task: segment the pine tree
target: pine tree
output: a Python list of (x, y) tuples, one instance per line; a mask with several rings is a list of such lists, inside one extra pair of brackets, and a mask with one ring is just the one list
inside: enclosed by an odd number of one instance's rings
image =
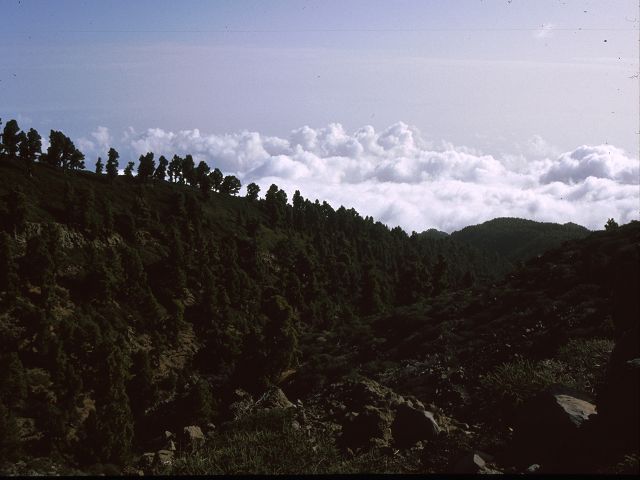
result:
[(118, 168), (119, 164), (118, 162), (119, 154), (114, 148), (110, 148), (108, 152), (108, 157), (106, 165), (106, 169), (107, 177), (112, 181), (118, 174)]
[(42, 145), (41, 137), (35, 129), (31, 128), (24, 138), (22, 140), (20, 144), (20, 157), (25, 164), (28, 176), (32, 176), (33, 163), (40, 157), (41, 153)]
[(134, 353), (132, 357), (131, 378), (127, 385), (127, 392), (130, 402), (131, 410), (135, 419), (142, 416), (147, 408), (151, 407), (155, 403), (158, 393), (157, 387), (154, 383), (150, 361), (148, 353), (143, 349)]
[(182, 162), (182, 176), (184, 180), (191, 186), (197, 186), (197, 181), (195, 169), (195, 164), (192, 156), (189, 154), (187, 154)]
[(85, 157), (81, 151), (77, 149), (71, 140), (67, 138), (68, 142), (69, 155), (68, 159), (68, 165), (70, 170), (80, 170), (85, 168), (85, 165), (84, 161)]
[(150, 152), (145, 155), (141, 155), (139, 159), (139, 164), (137, 172), (137, 176), (140, 181), (144, 182), (152, 178), (155, 171), (154, 153)]
[(230, 175), (225, 177), (220, 186), (219, 191), (224, 194), (231, 195), (235, 195), (239, 192), (241, 188), (241, 183), (234, 175)]
[(168, 161), (164, 156), (160, 156), (158, 160), (158, 166), (155, 171), (153, 175), (153, 179), (160, 181), (164, 181), (166, 177), (167, 173)]
[(27, 385), (25, 377), (25, 373), (23, 365), (16, 352), (0, 353), (0, 402), (10, 408), (15, 408), (20, 406), (26, 398), (27, 394)]
[(214, 401), (210, 386), (205, 380), (199, 379), (191, 388), (186, 399), (185, 409), (189, 414), (193, 422), (202, 424), (210, 421), (214, 413)]
[(20, 430), (17, 423), (15, 414), (10, 410), (0, 401), (0, 461), (16, 459), (19, 455), (20, 449)]
[(26, 203), (26, 197), (20, 188), (13, 188), (9, 194), (7, 199), (9, 227), (16, 233), (22, 230), (26, 223), (26, 216), (27, 212)]
[(124, 463), (129, 459), (134, 432), (133, 416), (129, 404), (129, 399), (127, 395), (124, 380), (127, 371), (122, 363), (125, 358), (123, 352), (116, 348), (111, 356), (120, 358), (106, 361), (113, 366), (108, 367), (104, 380), (106, 388), (104, 394), (96, 395), (96, 403), (95, 420), (89, 423), (90, 428), (92, 422), (95, 430), (87, 432), (90, 441), (93, 441), (95, 458), (99, 461), (106, 462)]
[(433, 272), (432, 276), (433, 280), (433, 291), (432, 293), (434, 296), (440, 294), (448, 285), (448, 275), (447, 277), (448, 264), (446, 258), (442, 254), (438, 254), (437, 260), (433, 268)]
[(46, 163), (52, 166), (61, 167), (63, 163), (64, 150), (65, 144), (65, 137), (63, 133), (59, 131), (51, 130), (49, 137), (49, 146), (45, 155), (42, 156), (42, 160)]
[(95, 166), (95, 173), (98, 175), (102, 175), (104, 167), (101, 157), (98, 157), (98, 159)]
[(281, 296), (275, 295), (268, 298), (263, 302), (262, 311), (266, 317), (267, 321), (264, 329), (265, 347), (267, 350), (265, 369), (265, 375), (268, 380), (273, 381), (278, 378), (281, 373), (292, 364), (297, 347), (297, 337), (293, 313), (291, 308), (287, 301)]
[(16, 159), (20, 143), (23, 138), (20, 131), (17, 121), (12, 119), (8, 121), (5, 125), (2, 136), (3, 140), (3, 157), (10, 159)]
[(251, 201), (255, 201), (258, 199), (258, 195), (260, 191), (260, 187), (256, 184), (254, 183), (250, 183), (247, 187), (247, 191), (246, 198)]
[(32, 283), (39, 286), (50, 286), (54, 283), (55, 267), (54, 260), (51, 254), (47, 240), (44, 236), (36, 236), (29, 239), (27, 242), (26, 252), (23, 265), (25, 276)]
[(8, 292), (11, 299), (11, 294), (13, 294), (18, 284), (17, 265), (13, 245), (10, 236), (5, 232), (0, 232), (0, 292)]
[(183, 159), (177, 155), (174, 155), (169, 165), (168, 169), (169, 181), (173, 183), (184, 183), (184, 178), (182, 174)]
[(618, 223), (612, 218), (609, 218), (606, 223), (605, 226), (605, 230), (610, 231), (610, 230), (614, 230), (619, 227)]
[(133, 178), (133, 172), (135, 165), (133, 161), (130, 161), (125, 168), (124, 172), (124, 176), (128, 178)]
[(213, 168), (215, 169), (210, 173), (211, 183), (212, 181), (212, 187), (214, 191), (220, 191), (220, 188), (222, 184), (224, 177), (223, 173), (217, 168)]
[(209, 179), (208, 176), (210, 172), (210, 168), (204, 161), (200, 161), (197, 166), (195, 170), (195, 176), (197, 184), (202, 188), (204, 183), (211, 185), (208, 183)]

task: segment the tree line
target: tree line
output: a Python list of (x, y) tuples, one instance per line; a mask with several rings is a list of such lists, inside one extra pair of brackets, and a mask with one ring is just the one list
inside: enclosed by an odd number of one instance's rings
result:
[[(192, 155), (188, 154), (183, 157), (175, 154), (170, 161), (164, 156), (160, 156), (156, 164), (153, 151), (139, 156), (137, 168), (134, 161), (127, 162), (122, 175), (127, 178), (136, 178), (139, 182), (166, 181), (197, 188), (206, 195), (211, 191), (229, 195), (238, 195), (242, 186), (239, 179), (233, 175), (224, 175), (219, 168), (211, 169), (206, 162), (201, 161), (196, 165)], [(68, 171), (85, 170), (85, 155), (78, 149), (70, 138), (60, 131), (50, 130), (49, 145), (46, 151), (42, 152), (42, 137), (33, 127), (27, 132), (22, 131), (14, 118), (5, 124), (0, 137), (0, 159), (18, 160), (23, 162), (28, 176), (32, 176), (34, 163), (39, 162)], [(112, 147), (108, 150), (106, 164), (99, 156), (95, 165), (95, 174), (104, 175), (111, 180), (120, 175), (120, 156), (117, 150)], [(257, 199), (260, 188), (257, 184), (252, 183), (247, 186), (247, 196), (251, 199)]]

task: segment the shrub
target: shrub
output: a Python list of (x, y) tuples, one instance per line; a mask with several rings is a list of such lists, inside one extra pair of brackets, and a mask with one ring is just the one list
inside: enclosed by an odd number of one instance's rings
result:
[(608, 358), (613, 348), (613, 341), (606, 339), (594, 338), (596, 339), (573, 339), (559, 350), (556, 358), (542, 360), (537, 362), (521, 358), (509, 363), (503, 363), (481, 379), (481, 387), (486, 404), (489, 408), (494, 407), (510, 408), (515, 407), (542, 390), (553, 384), (562, 384), (577, 390), (592, 394), (604, 380)]
[(611, 339), (597, 338), (591, 339), (573, 339), (566, 345), (560, 348), (558, 354), (558, 360), (566, 365), (566, 369), (569, 374), (574, 380), (575, 388), (582, 390), (591, 394), (595, 394), (599, 387), (604, 383), (608, 361), (615, 344)]
[(339, 459), (338, 451), (327, 436), (318, 436), (315, 444), (303, 429), (294, 429), (290, 412), (280, 410), (270, 410), (255, 413), (232, 423), (229, 429), (220, 434), (203, 451), (178, 458), (170, 472), (161, 472), (176, 475), (223, 474), (263, 474), (324, 473), (329, 472)]
[(555, 361), (547, 360), (538, 363), (525, 359), (518, 359), (513, 362), (501, 364), (480, 380), (487, 400), (492, 404), (499, 404), (511, 406), (517, 406), (538, 392), (555, 383), (564, 383), (568, 379), (563, 376), (561, 367)]

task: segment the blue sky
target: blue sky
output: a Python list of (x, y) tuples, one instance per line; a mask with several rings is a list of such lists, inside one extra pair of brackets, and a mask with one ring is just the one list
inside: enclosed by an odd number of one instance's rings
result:
[[(194, 137), (178, 133), (193, 130), (214, 145), (247, 131), (289, 142), (290, 150), (280, 154), (292, 158), (291, 132), (307, 125), (317, 132), (339, 123), (349, 137), (368, 124), (379, 134), (400, 123), (416, 131), (422, 153), (448, 150), (492, 156), (512, 170), (543, 160), (560, 162), (560, 155), (583, 146), (613, 145), (634, 161), (638, 154), (638, 8), (636, 0), (597, 1), (555, 0), (233, 1), (58, 1), (0, 0), (0, 118), (17, 118), (23, 127), (34, 127), (45, 133), (52, 128), (63, 130), (86, 148), (90, 162), (109, 144), (132, 156), (149, 140), (159, 148), (190, 149)], [(225, 156), (201, 145), (203, 160), (221, 163), (247, 179), (258, 165), (228, 161)], [(389, 212), (387, 221), (411, 228), (443, 226), (445, 220), (415, 215), (412, 221)], [(322, 193), (335, 202), (350, 201), (318, 187), (327, 179), (311, 177), (305, 184), (310, 196)], [(235, 145), (234, 156), (250, 158)], [(270, 176), (293, 184), (296, 179)], [(573, 215), (569, 208), (558, 220)], [(622, 215), (633, 215), (628, 204)], [(584, 220), (596, 224), (599, 218)]]

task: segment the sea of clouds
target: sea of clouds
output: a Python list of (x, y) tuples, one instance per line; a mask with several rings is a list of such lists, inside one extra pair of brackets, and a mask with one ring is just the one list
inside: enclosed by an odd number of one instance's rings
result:
[[(172, 132), (154, 128), (138, 133), (130, 127), (119, 142), (137, 156), (149, 152), (166, 156), (192, 154), (197, 161), (202, 160), (228, 174), (235, 174), (245, 185), (254, 181), (265, 191), (274, 182), (291, 196), (297, 188), (305, 198), (326, 200), (336, 208), (342, 205), (374, 218), (392, 227), (398, 225), (410, 232), (435, 228), (449, 232), (497, 217), (517, 217), (562, 223), (574, 222), (592, 229), (601, 229), (608, 218), (613, 217), (621, 224), (640, 218), (639, 160), (613, 145), (582, 145), (569, 152), (560, 152), (536, 135), (514, 153), (491, 155), (442, 142), (436, 144), (425, 139), (415, 127), (400, 122), (380, 131), (369, 125), (349, 133), (337, 122), (322, 128), (303, 127), (292, 131), (286, 139), (248, 131), (222, 135), (201, 133), (198, 129)], [(101, 152), (112, 142), (111, 135), (105, 127), (99, 127), (89, 139), (79, 139), (80, 147)]]

